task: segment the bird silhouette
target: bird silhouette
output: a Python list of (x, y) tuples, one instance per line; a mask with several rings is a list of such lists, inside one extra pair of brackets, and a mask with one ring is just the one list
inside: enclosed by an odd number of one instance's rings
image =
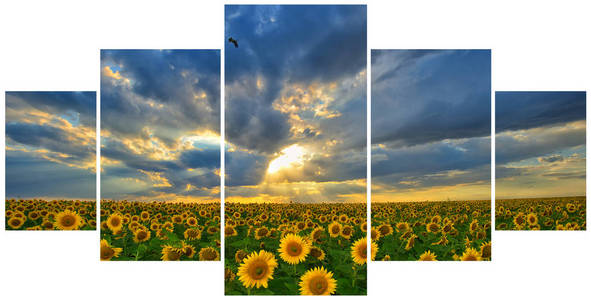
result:
[(231, 43), (234, 44), (235, 48), (238, 48), (238, 43), (236, 39), (235, 41), (235, 39), (231, 37), (227, 40)]

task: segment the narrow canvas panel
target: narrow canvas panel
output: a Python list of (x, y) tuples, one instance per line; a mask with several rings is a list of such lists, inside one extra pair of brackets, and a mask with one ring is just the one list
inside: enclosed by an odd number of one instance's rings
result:
[(366, 295), (366, 264), (367, 247), (366, 232), (366, 143), (366, 82), (367, 32), (366, 5), (288, 5), (270, 6), (232, 5), (225, 8), (225, 227), (225, 293), (229, 295), (312, 295), (316, 294)]
[(219, 50), (101, 50), (101, 214), (100, 255), (103, 260), (220, 260), (220, 254), (220, 62)]
[(96, 92), (32, 92), (6, 92), (6, 201), (6, 230), (96, 230)]
[(509, 91), (511, 92), (495, 92), (496, 118), (495, 149), (496, 153), (495, 226), (497, 230), (586, 230), (586, 92)]
[(376, 260), (382, 261), (451, 260), (491, 260), (491, 54), (489, 50), (373, 50), (372, 55), (372, 179), (371, 232), (372, 242), (377, 248)]

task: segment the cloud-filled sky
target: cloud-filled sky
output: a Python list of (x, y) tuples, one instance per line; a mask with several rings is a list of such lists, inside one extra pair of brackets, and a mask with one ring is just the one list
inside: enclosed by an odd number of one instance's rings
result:
[(491, 58), (489, 50), (372, 50), (372, 201), (421, 201), (490, 199), (491, 127)]
[(527, 198), (586, 195), (586, 92), (549, 92), (537, 91), (535, 92), (495, 92), (496, 107), (496, 198)]
[(225, 39), (234, 38), (239, 43), (237, 48), (228, 42), (225, 48), (225, 69), (226, 189), (226, 201), (261, 202), (365, 202), (366, 152), (366, 7), (359, 5), (336, 6), (312, 5), (255, 6), (243, 5), (227, 5), (225, 9)]
[(73, 199), (94, 200), (96, 195), (96, 92), (6, 92), (6, 198)]
[(101, 195), (103, 199), (151, 201), (219, 201), (220, 181), (220, 56), (219, 50), (101, 50)]

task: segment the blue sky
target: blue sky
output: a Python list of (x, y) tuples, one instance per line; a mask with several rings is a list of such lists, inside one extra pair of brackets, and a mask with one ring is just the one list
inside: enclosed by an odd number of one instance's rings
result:
[(6, 92), (6, 198), (76, 199), (89, 200), (96, 198), (96, 92)]
[(573, 196), (585, 195), (586, 161), (586, 92), (551, 92), (547, 91), (525, 92), (511, 92), (496, 92), (496, 197), (501, 199), (506, 198)]
[(372, 201), (413, 201), (490, 199), (490, 189), (491, 77), (491, 58), (489, 50), (372, 50)]
[(196, 202), (219, 201), (220, 135), (220, 54), (218, 50), (101, 50), (101, 197), (107, 199), (152, 201), (186, 201)]
[(367, 30), (366, 7), (359, 5), (226, 5), (225, 10), (225, 40), (231, 37), (238, 41), (238, 49), (228, 42), (225, 48), (226, 166), (226, 196), (228, 201), (261, 202), (365, 202), (366, 147), (366, 68)]

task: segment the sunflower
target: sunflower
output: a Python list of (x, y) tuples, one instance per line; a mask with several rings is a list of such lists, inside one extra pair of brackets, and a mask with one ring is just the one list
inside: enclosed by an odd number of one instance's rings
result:
[(237, 231), (235, 230), (234, 226), (230, 225), (225, 225), (224, 231), (225, 237), (235, 236), (237, 235)]
[(387, 224), (383, 224), (378, 227), (378, 231), (380, 232), (380, 236), (383, 237), (387, 236), (393, 233), (393, 229), (391, 225)]
[(54, 224), (50, 220), (44, 219), (42, 223), (41, 222), (41, 227), (45, 230), (50, 230), (54, 229)]
[(183, 221), (183, 219), (181, 215), (174, 215), (171, 219), (173, 223), (177, 224), (181, 224)]
[(236, 263), (242, 263), (242, 261), (249, 255), (246, 252), (240, 249), (241, 250), (236, 251), (235, 255), (235, 259)]
[(110, 245), (107, 240), (103, 239), (100, 242), (100, 257), (101, 261), (105, 261), (110, 260), (114, 257), (118, 257), (121, 252), (122, 252), (122, 248), (115, 248), (111, 246)]
[(191, 217), (187, 218), (186, 222), (187, 226), (191, 226), (192, 227), (197, 226), (198, 222), (196, 218), (194, 217)]
[(326, 270), (322, 267), (316, 267), (316, 268), (306, 271), (300, 279), (300, 295), (328, 295), (332, 294), (336, 291), (337, 283), (333, 277), (333, 273)]
[(436, 215), (431, 218), (431, 222), (436, 223), (442, 222), (441, 221), (441, 216), (437, 215)]
[(353, 233), (353, 228), (349, 225), (344, 225), (341, 231), (341, 236), (346, 239), (350, 239)]
[(478, 220), (474, 219), (470, 224), (469, 228), (470, 232), (471, 233), (475, 232), (479, 227)]
[(192, 258), (196, 252), (195, 247), (189, 244), (185, 244), (185, 242), (182, 242), (182, 250), (184, 255), (189, 258)]
[(343, 214), (338, 218), (338, 219), (340, 223), (348, 223), (349, 218), (348, 217), (347, 215)]
[(134, 242), (139, 243), (144, 242), (150, 239), (151, 235), (151, 231), (148, 230), (144, 228), (140, 228), (134, 232)]
[(75, 212), (71, 211), (67, 209), (67, 210), (61, 212), (56, 215), (55, 222), (55, 227), (61, 230), (74, 230), (78, 229), (81, 225), (81, 217)]
[(440, 225), (437, 223), (435, 223), (431, 222), (426, 225), (426, 228), (427, 232), (434, 233), (438, 233), (440, 230)]
[(255, 239), (258, 240), (262, 239), (263, 238), (268, 236), (269, 232), (268, 228), (266, 226), (262, 226), (264, 227), (257, 228), (255, 232)]
[(320, 242), (325, 236), (324, 231), (325, 231), (323, 227), (318, 227), (313, 230), (312, 231), (309, 236), (310, 236), (310, 239), (316, 242)]
[(21, 218), (12, 216), (8, 221), (8, 225), (13, 229), (18, 229), (23, 225), (25, 221)]
[(370, 234), (372, 241), (378, 241), (381, 237), (379, 231), (374, 227), (372, 227), (371, 230)]
[(272, 253), (262, 250), (258, 253), (254, 252), (249, 255), (238, 268), (237, 274), (240, 280), (246, 288), (250, 288), (256, 286), (256, 288), (260, 288), (262, 286), (267, 289), (268, 285), (268, 281), (273, 278), (273, 274), (274, 270), (277, 266), (277, 261)]
[(514, 217), (513, 222), (515, 225), (517, 229), (519, 229), (523, 227), (526, 221), (526, 219), (525, 215), (521, 212), (520, 212)]
[(328, 232), (329, 230), (330, 237), (337, 237), (340, 235), (341, 229), (341, 224), (337, 222), (332, 222), (328, 227)]
[(421, 254), (418, 260), (421, 261), (434, 261), (438, 260), (436, 258), (437, 256), (429, 250), (428, 250)]
[(447, 234), (453, 229), (453, 223), (451, 222), (447, 222), (442, 228), (442, 230), (441, 228), (442, 233)]
[(481, 243), (480, 254), (483, 259), (490, 259), (491, 257), (491, 243), (489, 240), (488, 242), (483, 242), (482, 245)]
[[(368, 238), (364, 237), (356, 241), (355, 241), (351, 247), (351, 255), (355, 263), (359, 265), (364, 265), (367, 261), (367, 239)], [(371, 244), (371, 260), (374, 260), (377, 252), (378, 248), (377, 244), (372, 241)]]
[(362, 222), (359, 226), (362, 231), (363, 232), (367, 232), (367, 222), (363, 221), (365, 222)]
[(405, 248), (405, 250), (408, 251), (414, 247), (415, 241), (415, 240), (418, 236), (414, 234), (410, 234), (412, 235), (408, 238)]
[(538, 221), (538, 218), (536, 214), (534, 213), (529, 213), (526, 217), (527, 222), (530, 226), (537, 225)]
[(190, 240), (197, 240), (201, 239), (201, 232), (199, 229), (193, 228), (189, 228), (184, 231), (184, 235), (185, 239)]
[(140, 214), (140, 219), (143, 221), (147, 221), (150, 217), (150, 213), (146, 211), (142, 211)]
[(109, 229), (114, 233), (120, 232), (122, 228), (123, 224), (123, 218), (120, 214), (116, 213), (114, 213), (109, 216), (106, 224)]
[(448, 241), (446, 235), (442, 235), (439, 241), (432, 243), (432, 245), (447, 245)]
[(209, 226), (207, 229), (207, 233), (210, 234), (214, 234), (218, 232), (219, 230), (220, 229), (216, 226)]
[(36, 211), (32, 211), (27, 214), (29, 215), (27, 215), (30, 220), (36, 220), (40, 218), (42, 216)]
[(161, 259), (164, 261), (176, 261), (180, 260), (181, 257), (184, 252), (183, 249), (176, 248), (169, 245), (167, 245), (162, 248), (162, 255)]
[(217, 250), (212, 247), (205, 247), (207, 248), (202, 248), (199, 252), (199, 260), (202, 261), (214, 261), (219, 260), (219, 254)]
[(470, 247), (467, 247), (465, 251), (461, 257), (461, 260), (464, 261), (481, 261), (482, 259), (481, 253), (475, 249)]
[(234, 280), (235, 276), (235, 275), (231, 269), (229, 268), (225, 268), (224, 275), (224, 277), (225, 281), (229, 281), (230, 282)]
[(319, 260), (324, 260), (325, 256), (325, 252), (321, 249), (317, 247), (313, 246), (310, 249), (310, 254), (311, 256), (316, 258)]
[(297, 264), (305, 260), (310, 251), (310, 245), (299, 236), (294, 234), (289, 234), (282, 238), (278, 250), (282, 259), (289, 264)]

